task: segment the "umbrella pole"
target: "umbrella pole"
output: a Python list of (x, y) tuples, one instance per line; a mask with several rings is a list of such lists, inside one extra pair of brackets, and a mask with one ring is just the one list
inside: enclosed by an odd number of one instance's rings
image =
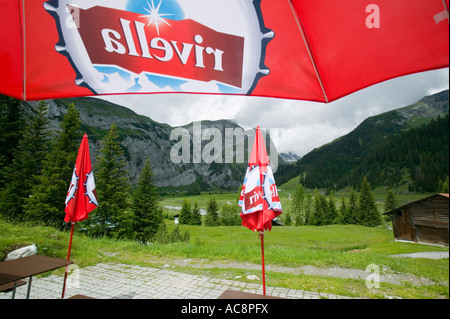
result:
[(261, 246), (262, 264), (262, 272), (263, 290), (263, 295), (266, 295), (265, 277), (265, 269), (264, 252), (264, 233), (260, 231), (259, 236), (261, 240)]
[[(73, 221), (71, 224), (71, 231), (68, 250), (67, 260), (70, 260), (70, 256), (72, 243), (74, 227), (75, 223)], [(68, 266), (66, 266), (65, 269), (65, 273), (63, 287), (62, 294), (61, 298), (63, 299), (64, 297), (66, 285), (66, 281), (68, 273)]]

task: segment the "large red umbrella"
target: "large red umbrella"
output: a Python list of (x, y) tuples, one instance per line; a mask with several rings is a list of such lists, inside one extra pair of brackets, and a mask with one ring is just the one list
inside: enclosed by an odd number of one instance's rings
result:
[(449, 67), (449, 35), (448, 0), (405, 0), (385, 1), (363, 0), (196, 0), (3, 0), (0, 12), (0, 93), (27, 100), (110, 94), (177, 92), (247, 95), (329, 102), (366, 87), (385, 80), (412, 73)]
[(256, 129), (255, 137), (239, 201), (239, 205), (242, 209), (240, 215), (242, 219), (242, 225), (253, 231), (258, 231), (261, 242), (262, 267), (263, 289), (263, 294), (266, 295), (265, 284), (264, 238), (264, 230), (270, 231), (272, 227), (272, 220), (282, 213), (282, 208), (267, 152), (263, 137), (259, 125)]

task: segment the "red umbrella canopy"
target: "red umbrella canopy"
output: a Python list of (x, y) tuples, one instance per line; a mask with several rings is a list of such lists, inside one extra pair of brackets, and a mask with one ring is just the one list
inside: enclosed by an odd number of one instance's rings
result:
[(397, 0), (393, 1), (353, 0), (226, 0), (21, 0), (3, 0), (0, 15), (0, 58), (0, 92), (24, 100), (30, 100), (110, 94), (183, 92), (261, 96), (329, 102), (363, 88), (388, 79), (412, 73), (449, 67), (449, 33), (448, 0)]
[(242, 209), (241, 213), (242, 225), (253, 231), (263, 232), (265, 230), (271, 230), (271, 223), (273, 219), (282, 213), (282, 209), (280, 200), (267, 153), (266, 148), (260, 127), (257, 127), (254, 142), (247, 169), (239, 201), (239, 205)]

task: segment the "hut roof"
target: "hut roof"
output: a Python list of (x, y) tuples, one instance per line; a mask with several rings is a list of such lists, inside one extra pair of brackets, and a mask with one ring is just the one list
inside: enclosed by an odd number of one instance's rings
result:
[(423, 198), (406, 204), (399, 207), (393, 209), (383, 214), (393, 214), (398, 211), (410, 205), (422, 202), (427, 201), (432, 198), (436, 197), (441, 196), (448, 198), (449, 198), (449, 194), (447, 193), (437, 193)]

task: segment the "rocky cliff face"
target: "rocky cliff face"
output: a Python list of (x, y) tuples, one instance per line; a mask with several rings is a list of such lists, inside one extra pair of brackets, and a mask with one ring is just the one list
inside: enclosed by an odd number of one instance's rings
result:
[[(147, 158), (149, 159), (158, 187), (176, 188), (196, 190), (221, 189), (238, 189), (242, 183), (247, 165), (248, 156), (252, 146), (255, 131), (245, 131), (234, 122), (227, 120), (194, 122), (181, 127), (172, 127), (166, 124), (158, 123), (147, 117), (139, 115), (124, 107), (102, 100), (94, 98), (74, 98), (47, 101), (49, 109), (48, 113), (51, 128), (55, 130), (59, 129), (59, 122), (67, 111), (67, 107), (70, 103), (74, 104), (79, 113), (82, 124), (82, 131), (88, 134), (92, 161), (94, 165), (101, 146), (101, 141), (110, 129), (112, 122), (117, 125), (119, 133), (119, 139), (123, 148), (131, 183), (136, 183)], [(276, 166), (281, 161), (270, 138), (266, 138), (267, 149), (271, 157), (272, 166)], [(38, 102), (27, 102), (32, 107)]]
[(399, 114), (404, 117), (404, 122), (409, 126), (417, 126), (421, 124), (431, 118), (436, 118), (436, 117), (449, 112), (449, 106), (448, 99), (449, 89), (444, 91), (440, 92), (423, 98), (418, 102), (414, 104), (398, 109)]

